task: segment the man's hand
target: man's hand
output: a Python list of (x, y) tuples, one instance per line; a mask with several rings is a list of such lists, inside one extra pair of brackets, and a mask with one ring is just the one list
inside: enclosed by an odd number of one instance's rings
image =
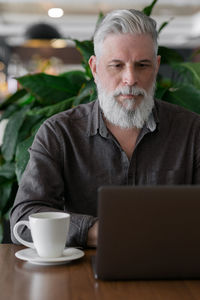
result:
[(87, 246), (91, 247), (95, 247), (97, 246), (97, 242), (98, 228), (98, 222), (99, 221), (95, 222), (93, 226), (89, 229), (88, 233), (88, 237)]

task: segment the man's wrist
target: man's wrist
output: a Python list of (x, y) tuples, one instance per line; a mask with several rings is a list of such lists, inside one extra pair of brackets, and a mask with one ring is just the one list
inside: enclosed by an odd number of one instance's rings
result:
[(97, 242), (98, 228), (98, 221), (97, 221), (89, 228), (88, 233), (87, 246), (91, 247), (95, 247), (97, 246)]

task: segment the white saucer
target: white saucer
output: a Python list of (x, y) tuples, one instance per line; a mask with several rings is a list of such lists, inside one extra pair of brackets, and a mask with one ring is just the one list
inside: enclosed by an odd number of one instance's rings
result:
[(68, 248), (64, 249), (63, 255), (61, 257), (53, 258), (45, 258), (38, 256), (37, 251), (31, 248), (26, 248), (15, 253), (15, 256), (20, 259), (23, 260), (27, 261), (33, 264), (46, 265), (54, 265), (63, 264), (70, 261), (78, 259), (84, 256), (84, 252), (81, 250), (74, 248)]

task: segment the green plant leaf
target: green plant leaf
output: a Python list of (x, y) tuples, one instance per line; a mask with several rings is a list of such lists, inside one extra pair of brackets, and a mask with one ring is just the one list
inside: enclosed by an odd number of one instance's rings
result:
[(17, 103), (19, 106), (23, 106), (29, 104), (30, 104), (35, 101), (35, 98), (32, 94), (28, 93), (27, 94), (20, 98), (17, 102)]
[(91, 101), (95, 99), (96, 97), (96, 86), (93, 79), (92, 79), (86, 83), (81, 89), (79, 94), (74, 101), (74, 106), (78, 105), (82, 103), (86, 103)]
[(72, 107), (73, 103), (76, 98), (77, 97), (72, 97), (68, 99), (67, 99), (56, 104), (47, 106), (43, 108), (39, 108), (39, 109), (36, 108), (29, 112), (28, 114), (32, 116), (37, 115), (48, 117), (49, 117), (55, 114), (63, 111), (68, 109)]
[(3, 177), (7, 178), (8, 179), (12, 179), (15, 175), (15, 164), (12, 162), (5, 162), (4, 164), (0, 166), (0, 176)]
[(147, 14), (145, 15), (150, 16), (154, 7), (158, 0), (156, 0), (152, 1), (152, 3), (148, 6), (146, 7), (142, 10), (144, 14)]
[(200, 114), (200, 90), (191, 85), (185, 85), (175, 88), (170, 88), (166, 94), (164, 100), (171, 103), (179, 105), (189, 110), (197, 113)]
[(74, 94), (77, 95), (83, 84), (87, 82), (87, 78), (86, 77), (85, 72), (79, 70), (75, 70), (73, 71), (69, 71), (65, 73), (60, 74), (60, 76), (66, 78), (70, 86), (74, 86), (72, 87), (77, 90), (76, 91), (74, 90)]
[(13, 182), (12, 181), (8, 181), (0, 185), (0, 210), (2, 211), (5, 207), (7, 203), (9, 200), (10, 195), (12, 190), (12, 186)]
[(16, 154), (15, 161), (16, 159), (16, 170), (15, 170), (17, 178), (18, 183), (19, 183), (22, 175), (25, 169), (28, 162), (30, 156), (28, 150), (28, 149), (32, 144), (34, 139), (34, 135), (33, 135), (27, 139), (26, 140), (21, 142), (17, 145)]
[(18, 188), (18, 184), (16, 179), (16, 175), (15, 178), (11, 181), (10, 181), (12, 184), (11, 192), (6, 202), (6, 204), (2, 210), (2, 212), (1, 210), (2, 217), (4, 220), (8, 220), (10, 215), (11, 214), (9, 214), (12, 208), (14, 202), (14, 198), (15, 199)]
[(82, 56), (84, 61), (87, 62), (88, 62), (89, 59), (91, 55), (94, 55), (94, 48), (93, 41), (91, 40), (79, 41), (75, 39), (73, 41), (75, 42), (76, 46), (76, 47), (80, 52)]
[(3, 223), (1, 217), (0, 219), (0, 244), (3, 240), (3, 231), (4, 233), (3, 228)]
[(6, 108), (11, 104), (15, 103), (17, 101), (21, 98), (25, 96), (27, 93), (28, 92), (24, 89), (21, 89), (19, 90), (9, 97), (3, 102), (0, 105), (0, 110), (2, 110)]
[(182, 75), (184, 75), (181, 78), (184, 83), (187, 83), (192, 84), (198, 89), (200, 89), (200, 63), (186, 62), (178, 64), (173, 64), (173, 67)]
[[(98, 27), (104, 17), (104, 16), (103, 12), (100, 12), (98, 16), (98, 19), (96, 23), (96, 29)], [(93, 39), (92, 38), (92, 40), (93, 40)]]
[(0, 149), (0, 166), (3, 165), (4, 161), (3, 157), (1, 153), (1, 146)]
[(191, 60), (195, 58), (196, 56), (200, 54), (200, 49), (198, 49), (194, 51), (191, 56), (189, 60)]
[(30, 93), (34, 95), (39, 102), (43, 105), (49, 105), (54, 104), (71, 97), (77, 94), (77, 90), (76, 85), (72, 86), (70, 82), (66, 77), (67, 76), (55, 76), (42, 73), (37, 74), (29, 75), (28, 75), (18, 78), (18, 80), (23, 87), (27, 89)]
[[(3, 216), (3, 219), (8, 221), (10, 218), (10, 214), (12, 207), (13, 206), (9, 207), (9, 208), (5, 213)], [(13, 203), (12, 202), (12, 204), (13, 204)]]
[(6, 127), (4, 134), (3, 140), (3, 144), (1, 148), (1, 151), (3, 156), (6, 161), (11, 161), (13, 158), (15, 152), (18, 135), (20, 128), (25, 118), (27, 110), (29, 109), (29, 106), (25, 106), (27, 107), (23, 107), (20, 111), (15, 112), (10, 118)]
[[(37, 124), (42, 118), (42, 116), (38, 115), (29, 115), (29, 111), (28, 112), (20, 129), (18, 137), (18, 142), (20, 142), (24, 140), (32, 135), (32, 130), (33, 126)], [(31, 111), (30, 112), (34, 110), (29, 110)]]
[(158, 51), (158, 55), (161, 55), (161, 63), (164, 64), (169, 64), (171, 65), (176, 62), (183, 62), (184, 60), (183, 58), (176, 50), (168, 48), (163, 46), (159, 46)]
[(165, 95), (168, 91), (169, 88), (165, 86), (159, 85), (158, 84), (156, 90), (155, 94), (155, 98), (160, 99), (164, 99)]
[(171, 20), (172, 22), (173, 18), (169, 18), (171, 19), (168, 21), (163, 22), (160, 26), (158, 30), (158, 35), (170, 22)]
[(9, 180), (4, 177), (0, 176), (0, 185), (1, 185), (8, 181)]
[(75, 43), (77, 48), (81, 54), (83, 58), (83, 62), (82, 63), (84, 70), (85, 68), (86, 76), (91, 79), (93, 76), (90, 68), (88, 62), (89, 58), (93, 55), (94, 55), (94, 48), (93, 41), (91, 40), (79, 41), (75, 39), (73, 40)]
[(31, 135), (35, 135), (40, 127), (47, 118), (45, 117), (43, 117), (38, 123), (33, 126), (31, 131)]
[(19, 106), (15, 104), (12, 104), (6, 108), (3, 112), (1, 116), (0, 121), (4, 119), (7, 119), (11, 117), (11, 115), (12, 115), (21, 108)]
[(96, 25), (96, 26), (100, 25), (98, 24), (101, 23), (101, 22), (104, 17), (104, 15), (102, 11), (101, 11), (98, 16), (98, 19)]

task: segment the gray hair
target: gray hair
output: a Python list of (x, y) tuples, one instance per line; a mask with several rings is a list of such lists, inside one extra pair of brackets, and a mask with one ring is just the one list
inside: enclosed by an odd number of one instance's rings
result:
[(98, 23), (94, 33), (94, 51), (96, 56), (100, 56), (100, 49), (105, 38), (110, 34), (124, 34), (128, 33), (133, 34), (149, 34), (152, 38), (155, 48), (155, 55), (157, 54), (158, 46), (157, 37), (158, 39), (158, 34), (156, 28), (156, 21), (137, 10), (131, 9), (127, 10), (126, 8), (122, 10), (115, 10), (109, 13)]

